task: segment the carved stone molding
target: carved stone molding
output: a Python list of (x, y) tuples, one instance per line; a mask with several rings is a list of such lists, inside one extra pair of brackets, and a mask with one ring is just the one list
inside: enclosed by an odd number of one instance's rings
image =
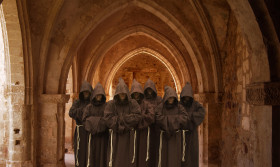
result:
[(194, 94), (194, 99), (199, 102), (202, 103), (222, 103), (222, 101), (223, 93), (197, 93), (199, 94)]
[(71, 93), (70, 95), (70, 99), (71, 97), (74, 101), (75, 100), (79, 98), (79, 93)]
[(246, 86), (246, 100), (249, 104), (254, 105), (280, 105), (280, 82), (272, 82), (270, 83), (259, 83), (251, 84)]
[(70, 97), (70, 95), (62, 94), (41, 94), (40, 97), (39, 102), (42, 103), (59, 103), (64, 104), (62, 103), (67, 103)]

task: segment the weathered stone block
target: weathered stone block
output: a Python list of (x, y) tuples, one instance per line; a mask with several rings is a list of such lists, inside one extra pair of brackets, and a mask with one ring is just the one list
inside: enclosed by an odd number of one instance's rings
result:
[(239, 84), (237, 87), (237, 93), (242, 93), (242, 85)]
[(242, 128), (245, 130), (249, 131), (250, 129), (250, 121), (249, 117), (243, 117), (242, 120)]
[(20, 94), (22, 96), (24, 96), (25, 90), (24, 86), (22, 85), (18, 86), (20, 85), (11, 85), (11, 90), (13, 93)]
[(246, 59), (243, 63), (243, 70), (244, 72), (248, 72), (249, 70), (249, 59)]
[(24, 104), (24, 98), (20, 93), (20, 95), (17, 93), (12, 93), (11, 96), (11, 103), (14, 104)]
[(24, 75), (22, 70), (22, 73), (12, 73), (11, 76), (11, 81), (13, 84), (18, 83), (20, 84), (18, 85), (23, 85), (24, 83)]
[(237, 71), (237, 76), (238, 82), (242, 82), (243, 72), (242, 68), (238, 68)]

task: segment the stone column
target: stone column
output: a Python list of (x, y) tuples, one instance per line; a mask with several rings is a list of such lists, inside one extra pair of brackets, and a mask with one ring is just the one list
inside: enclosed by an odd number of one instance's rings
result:
[(65, 128), (64, 114), (65, 110), (65, 105), (68, 101), (70, 96), (63, 94), (42, 94), (39, 100), (40, 106), (38, 116), (38, 137), (37, 146), (38, 150), (37, 157), (39, 166), (48, 167), (55, 167), (64, 166), (64, 156)]
[(200, 148), (199, 150), (203, 152), (199, 154), (203, 157), (200, 157), (200, 166), (204, 167), (208, 166), (212, 167), (221, 165), (220, 164), (220, 142), (222, 138), (221, 120), (222, 98), (222, 93), (200, 93), (194, 95), (195, 100), (199, 101), (205, 107), (206, 113), (205, 118), (203, 123), (200, 127), (199, 132), (200, 139), (204, 140), (199, 142), (204, 144), (200, 144)]
[(250, 105), (255, 116), (256, 123), (255, 124), (256, 135), (255, 138), (257, 138), (256, 145), (257, 145), (256, 152), (254, 159), (257, 159), (254, 163), (255, 166), (280, 166), (280, 144), (279, 146), (280, 136), (279, 134), (280, 130), (280, 125), (279, 121), (280, 111), (280, 82), (271, 82), (269, 83), (257, 83), (251, 84), (246, 86), (246, 100)]

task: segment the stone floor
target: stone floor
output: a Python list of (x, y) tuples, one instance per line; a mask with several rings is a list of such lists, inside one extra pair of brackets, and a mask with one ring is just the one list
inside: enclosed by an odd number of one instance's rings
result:
[(75, 167), (75, 165), (74, 154), (72, 154), (66, 153), (65, 156), (65, 163), (66, 167)]

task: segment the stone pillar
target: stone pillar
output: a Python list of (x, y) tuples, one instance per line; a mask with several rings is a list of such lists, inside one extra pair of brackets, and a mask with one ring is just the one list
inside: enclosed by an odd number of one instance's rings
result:
[(199, 133), (200, 139), (203, 139), (203, 144), (199, 146), (204, 148), (202, 148), (198, 150), (203, 151), (202, 155), (200, 152), (200, 166), (206, 167), (211, 166), (209, 167), (220, 166), (220, 142), (222, 138), (221, 120), (222, 98), (222, 94), (220, 93), (200, 93), (194, 95), (195, 100), (199, 101), (205, 107), (206, 113), (205, 118), (203, 123), (200, 127)]
[[(22, 162), (23, 160), (22, 166), (30, 167), (33, 166), (32, 157), (33, 152), (34, 154), (33, 146), (34, 143), (32, 139), (33, 139), (34, 127), (32, 124), (33, 120), (34, 120), (34, 116), (32, 112), (34, 112), (33, 107), (33, 105), (29, 104), (28, 105), (24, 105), (23, 112), (23, 124), (22, 128), (23, 130), (23, 134), (24, 134), (22, 139), (23, 149)], [(16, 131), (15, 132), (16, 134)]]
[(49, 167), (55, 167), (64, 166), (64, 156), (65, 128), (64, 115), (65, 109), (65, 105), (68, 101), (70, 96), (63, 94), (42, 94), (39, 99), (40, 105), (38, 116), (38, 148), (37, 158), (38, 160), (38, 166)]
[(280, 82), (271, 82), (269, 83), (257, 83), (251, 84), (246, 86), (246, 100), (252, 108), (252, 112), (254, 113), (256, 122), (255, 125), (256, 134), (255, 138), (257, 139), (256, 148), (256, 153), (254, 159), (255, 159), (254, 166), (280, 166), (280, 149), (279, 145), (280, 137), (279, 133), (280, 131), (279, 115), (280, 103)]

